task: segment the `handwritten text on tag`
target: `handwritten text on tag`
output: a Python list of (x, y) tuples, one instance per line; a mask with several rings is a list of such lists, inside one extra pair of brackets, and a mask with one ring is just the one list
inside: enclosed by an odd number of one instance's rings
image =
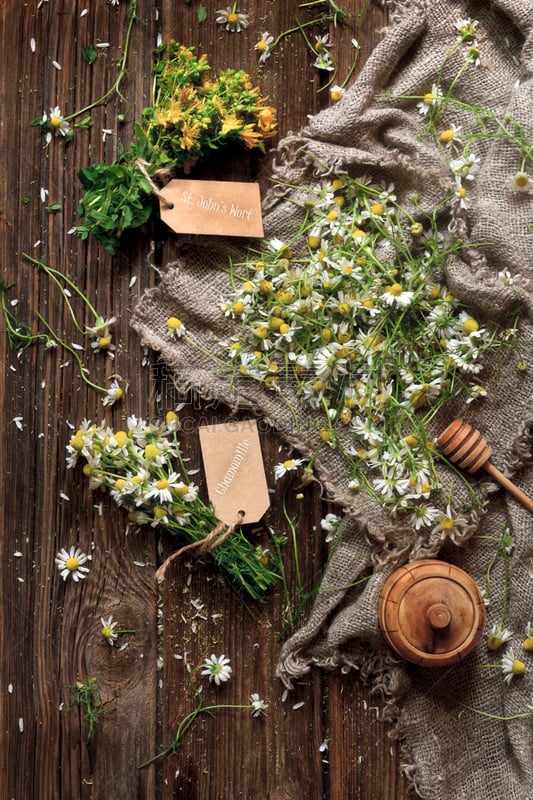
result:
[(244, 512), (244, 523), (257, 523), (269, 508), (269, 496), (256, 421), (252, 419), (222, 424), (202, 426), (198, 429), (209, 496), (219, 520), (229, 525), (234, 524), (240, 511)]
[(261, 238), (263, 234), (259, 185), (255, 183), (175, 179), (169, 182), (159, 193), (161, 219), (173, 230), (178, 233), (187, 233)]

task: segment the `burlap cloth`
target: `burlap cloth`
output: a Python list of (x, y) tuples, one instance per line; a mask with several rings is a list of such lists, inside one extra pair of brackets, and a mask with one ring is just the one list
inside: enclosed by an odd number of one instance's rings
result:
[[(466, 705), (503, 718), (523, 713), (533, 701), (533, 656), (522, 650), (525, 626), (533, 617), (533, 516), (490, 481), (478, 486), (485, 500), (482, 511), (470, 509), (470, 524), (461, 542), (444, 541), (429, 528), (417, 532), (361, 496), (348, 493), (346, 468), (333, 449), (325, 448), (315, 463), (316, 472), (331, 497), (345, 508), (344, 530), (308, 620), (282, 647), (278, 673), (287, 686), (313, 666), (357, 669), (381, 697), (383, 714), (403, 743), (404, 774), (421, 797), (443, 800), (526, 800), (533, 797), (532, 717), (498, 721), (465, 709)], [(416, 101), (395, 96), (420, 96), (431, 90), (445, 57), (457, 39), (456, 20), (477, 19), (481, 65), (467, 68), (454, 93), (468, 103), (490, 108), (502, 119), (507, 112), (531, 134), (533, 130), (533, 3), (529, 0), (503, 0), (489, 4), (476, 1), (418, 0), (391, 6), (390, 25), (357, 81), (340, 103), (310, 119), (305, 129), (280, 143), (273, 177), (299, 187), (316, 183), (316, 159), (353, 175), (394, 182), (399, 203), (407, 207), (414, 192), (419, 196), (422, 211), (431, 211), (453, 184), (436, 146), (419, 136), (425, 121), (416, 108)], [(509, 141), (479, 141), (474, 148), (482, 166), (470, 193), (475, 198), (469, 210), (456, 210), (453, 232), (469, 241), (486, 243), (448, 261), (447, 284), (485, 324), (520, 306), (523, 310), (517, 343), (528, 369), (518, 370), (518, 356), (496, 354), (480, 376), (489, 395), (471, 406), (457, 403), (433, 422), (435, 437), (455, 416), (463, 416), (482, 431), (494, 449), (493, 461), (533, 498), (533, 471), (531, 467), (533, 363), (532, 354), (533, 195), (512, 193), (504, 185), (520, 168), (520, 154)], [(232, 408), (247, 408), (269, 420), (285, 439), (304, 455), (312, 453), (323, 421), (303, 408), (298, 424), (276, 394), (251, 381), (239, 381), (231, 388), (210, 354), (220, 355), (220, 343), (236, 331), (220, 310), (221, 300), (232, 294), (226, 267), (229, 254), (243, 255), (245, 243), (204, 239), (185, 242), (179, 260), (163, 269), (159, 286), (145, 293), (131, 320), (144, 342), (157, 350), (171, 367), (180, 388), (194, 387), (206, 400), (217, 399)], [(377, 625), (376, 606), (380, 588), (392, 569), (409, 560), (437, 556), (463, 567), (485, 590), (487, 569), (504, 526), (508, 525), (515, 546), (509, 559), (510, 593), (505, 625), (514, 632), (514, 639), (496, 654), (488, 652), (484, 637), (471, 655), (457, 665), (439, 670), (418, 667), (402, 662), (386, 647)], [(275, 185), (264, 200), (265, 237), (290, 237), (303, 212), (291, 201), (299, 192)], [(500, 620), (504, 595), (504, 559), (498, 559), (492, 572), (487, 627)], [(508, 649), (526, 662), (526, 673), (506, 683), (499, 668), (484, 669), (480, 666), (497, 662)], [(204, 353), (182, 339), (170, 340), (166, 324), (169, 316), (179, 316)], [(455, 76), (465, 56), (459, 51), (447, 63), (442, 78), (444, 84)], [(456, 112), (443, 122), (470, 126), (471, 116)], [(339, 589), (370, 573), (371, 579), (358, 589)], [(512, 274), (514, 285), (505, 287), (497, 274), (507, 269)], [(446, 488), (452, 478), (442, 466), (441, 479)], [(470, 498), (466, 491), (459, 498), (466, 510)]]

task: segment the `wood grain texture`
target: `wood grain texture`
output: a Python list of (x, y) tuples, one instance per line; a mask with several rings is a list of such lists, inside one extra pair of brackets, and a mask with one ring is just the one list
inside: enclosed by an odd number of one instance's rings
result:
[[(149, 260), (162, 264), (176, 256), (178, 237), (169, 232), (153, 257), (147, 231), (128, 236), (114, 259), (94, 241), (84, 243), (71, 233), (81, 189), (75, 174), (83, 166), (115, 158), (120, 140), (127, 146), (150, 95), (152, 55), (159, 34), (207, 52), (213, 69), (245, 67), (279, 111), (280, 135), (302, 128), (308, 116), (328, 104), (327, 79), (312, 67), (313, 58), (300, 31), (284, 38), (261, 70), (253, 46), (264, 29), (276, 35), (320, 14), (316, 7), (303, 9), (293, 0), (255, 0), (241, 7), (251, 13), (249, 30), (230, 35), (213, 22), (220, 0), (204, 0), (209, 19), (198, 23), (198, 0), (138, 1), (139, 22), (134, 26), (129, 71), (122, 88), (132, 107), (123, 125), (116, 118), (124, 109), (114, 100), (92, 111), (93, 127), (77, 133), (68, 148), (55, 139), (47, 148), (31, 120), (58, 104), (66, 115), (92, 102), (113, 83), (125, 33), (127, 5), (64, 0), (25, 3), (4, 0), (0, 9), (0, 89), (3, 100), (0, 172), (0, 265), (14, 314), (38, 331), (37, 310), (67, 343), (81, 341), (56, 287), (21, 255), (27, 253), (71, 274), (103, 316), (117, 315), (115, 361), (83, 353), (93, 381), (106, 386), (116, 374), (129, 384), (124, 403), (104, 411), (100, 397), (81, 380), (71, 354), (34, 344), (21, 354), (9, 349), (3, 325), (0, 334), (5, 366), (0, 373), (2, 416), (1, 588), (2, 662), (0, 685), (0, 795), (15, 800), (132, 800), (238, 800), (345, 800), (349, 798), (404, 800), (398, 755), (372, 711), (369, 690), (351, 677), (312, 671), (287, 698), (274, 674), (289, 604), (298, 604), (299, 585), (292, 539), (285, 545), (288, 597), (277, 587), (264, 606), (246, 609), (206, 564), (188, 559), (173, 563), (161, 592), (154, 583), (154, 568), (174, 546), (167, 536), (159, 540), (152, 530), (134, 534), (107, 496), (89, 493), (80, 471), (65, 469), (65, 445), (83, 417), (123, 427), (128, 414), (154, 419), (183, 400), (184, 446), (191, 461), (199, 464), (198, 424), (226, 420), (227, 410), (177, 396), (164, 367), (143, 350), (127, 319), (142, 290), (158, 280)], [(266, 716), (254, 720), (248, 711), (228, 709), (198, 719), (175, 754), (144, 770), (137, 767), (170, 740), (179, 720), (193, 707), (185, 662), (196, 665), (212, 653), (230, 656), (234, 674), (227, 686), (204, 688), (207, 701), (246, 705), (254, 691), (269, 703)], [(288, 518), (302, 516), (295, 539), (302, 593), (315, 586), (327, 557), (319, 521), (328, 509), (317, 485), (310, 485), (299, 500), (291, 487), (286, 498)], [(345, 28), (327, 25), (305, 28), (310, 38), (330, 31), (341, 80), (351, 67), (354, 36), (361, 44), (359, 68), (379, 38), (386, 15), (374, 6)], [(88, 748), (86, 719), (72, 700), (76, 680), (96, 677), (106, 711)], [(206, 167), (207, 177), (256, 178), (268, 185), (269, 159), (219, 158)], [(92, 555), (90, 575), (80, 585), (62, 581), (54, 562), (58, 549), (75, 544)], [(267, 540), (267, 528), (290, 535), (278, 488), (272, 482), (272, 506), (263, 523), (247, 531), (258, 543)], [(110, 648), (101, 635), (100, 618), (110, 616), (136, 633), (121, 637), (126, 649)], [(270, 430), (261, 433), (267, 476), (288, 450)], [(109, 42), (91, 67), (82, 60), (82, 46)], [(363, 7), (359, 0), (339, 3), (354, 14)], [(58, 214), (47, 213), (47, 204), (60, 203)]]

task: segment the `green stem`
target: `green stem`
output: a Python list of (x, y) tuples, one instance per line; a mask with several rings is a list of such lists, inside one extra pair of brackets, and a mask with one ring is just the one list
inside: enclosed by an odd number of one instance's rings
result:
[(81, 379), (90, 387), (99, 392), (106, 394), (107, 393), (107, 389), (96, 384), (87, 377), (86, 370), (80, 357), (75, 349), (59, 337), (40, 313), (36, 311), (36, 315), (51, 334), (55, 341), (70, 353), (77, 363)]
[(65, 117), (65, 121), (70, 121), (87, 112), (103, 104), (116, 92), (119, 97), (126, 107), (124, 113), (125, 115), (129, 108), (129, 104), (127, 100), (120, 91), (120, 86), (124, 78), (127, 74), (127, 64), (131, 35), (133, 27), (138, 18), (136, 13), (137, 11), (137, 0), (130, 0), (130, 5), (128, 11), (130, 17), (121, 56), (118, 62), (119, 72), (117, 78), (111, 87), (98, 99), (94, 101), (80, 110), (74, 112), (70, 115)]

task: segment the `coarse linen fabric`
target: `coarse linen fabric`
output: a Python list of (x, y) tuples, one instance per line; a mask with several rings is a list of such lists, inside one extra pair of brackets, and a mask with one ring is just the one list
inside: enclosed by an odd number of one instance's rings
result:
[[(461, 538), (452, 542), (430, 526), (416, 530), (399, 517), (393, 518), (368, 498), (349, 492), (346, 465), (333, 448), (321, 448), (314, 467), (330, 498), (344, 507), (343, 528), (308, 620), (282, 647), (278, 674), (287, 686), (314, 667), (356, 669), (380, 697), (383, 715), (402, 742), (405, 775), (420, 797), (435, 800), (531, 800), (533, 796), (533, 750), (528, 705), (533, 704), (533, 655), (522, 648), (526, 624), (533, 619), (533, 516), (522, 505), (482, 475), (472, 480), (483, 500), (482, 507), (472, 506), (470, 493), (445, 466), (439, 466), (444, 498), (453, 481), (454, 501), (469, 520)], [(281, 141), (272, 173), (283, 185), (274, 185), (264, 200), (265, 238), (291, 239), (304, 212), (294, 201), (320, 178), (319, 163), (339, 172), (393, 183), (399, 204), (420, 219), (454, 191), (455, 183), (439, 147), (422, 132), (428, 120), (417, 110), (417, 101), (437, 82), (448, 87), (465, 61), (464, 47), (457, 47), (457, 20), (477, 19), (476, 44), (480, 51), (480, 64), (466, 67), (454, 88), (454, 98), (493, 111), (499, 120), (518, 122), (533, 143), (533, 1), (503, 0), (491, 3), (460, 0), (415, 0), (390, 6), (390, 24), (357, 80), (339, 103), (310, 119), (305, 129)], [(456, 417), (464, 417), (481, 431), (493, 449), (492, 462), (533, 498), (532, 439), (533, 403), (533, 194), (512, 192), (506, 184), (523, 166), (520, 152), (508, 138), (481, 139), (469, 149), (479, 158), (479, 171), (469, 190), (469, 208), (456, 207), (451, 219), (443, 220), (443, 233), (477, 244), (448, 259), (445, 283), (486, 327), (521, 308), (515, 355), (499, 349), (487, 360), (480, 378), (488, 396), (468, 406), (458, 398), (430, 424), (434, 439)], [(230, 387), (213, 356), (222, 356), (220, 342), (238, 331), (238, 326), (220, 312), (221, 299), (232, 295), (226, 266), (229, 258), (244, 260), (245, 243), (208, 239), (185, 241), (178, 261), (164, 268), (159, 285), (144, 294), (131, 320), (143, 341), (157, 350), (172, 369), (178, 386), (265, 417), (303, 457), (313, 454), (323, 422), (320, 412), (303, 408), (290, 384), (282, 390), (297, 412), (297, 421), (277, 394), (252, 381), (238, 380)], [(467, 571), (489, 597), (487, 628), (502, 621), (515, 635), (498, 653), (488, 651), (484, 637), (469, 657), (445, 669), (429, 669), (405, 663), (386, 646), (377, 621), (377, 601), (385, 579), (402, 563), (427, 557), (447, 560)], [(500, 667), (503, 652), (525, 662), (527, 671), (507, 682)], [(454, 107), (439, 123), (444, 129), (452, 124), (467, 132), (473, 118), (469, 112)], [(191, 340), (169, 338), (166, 322), (171, 315), (183, 320)], [(504, 528), (512, 534), (513, 548), (507, 559), (494, 557)], [(531, 157), (524, 167), (533, 176)], [(347, 588), (369, 574), (366, 582)]]

